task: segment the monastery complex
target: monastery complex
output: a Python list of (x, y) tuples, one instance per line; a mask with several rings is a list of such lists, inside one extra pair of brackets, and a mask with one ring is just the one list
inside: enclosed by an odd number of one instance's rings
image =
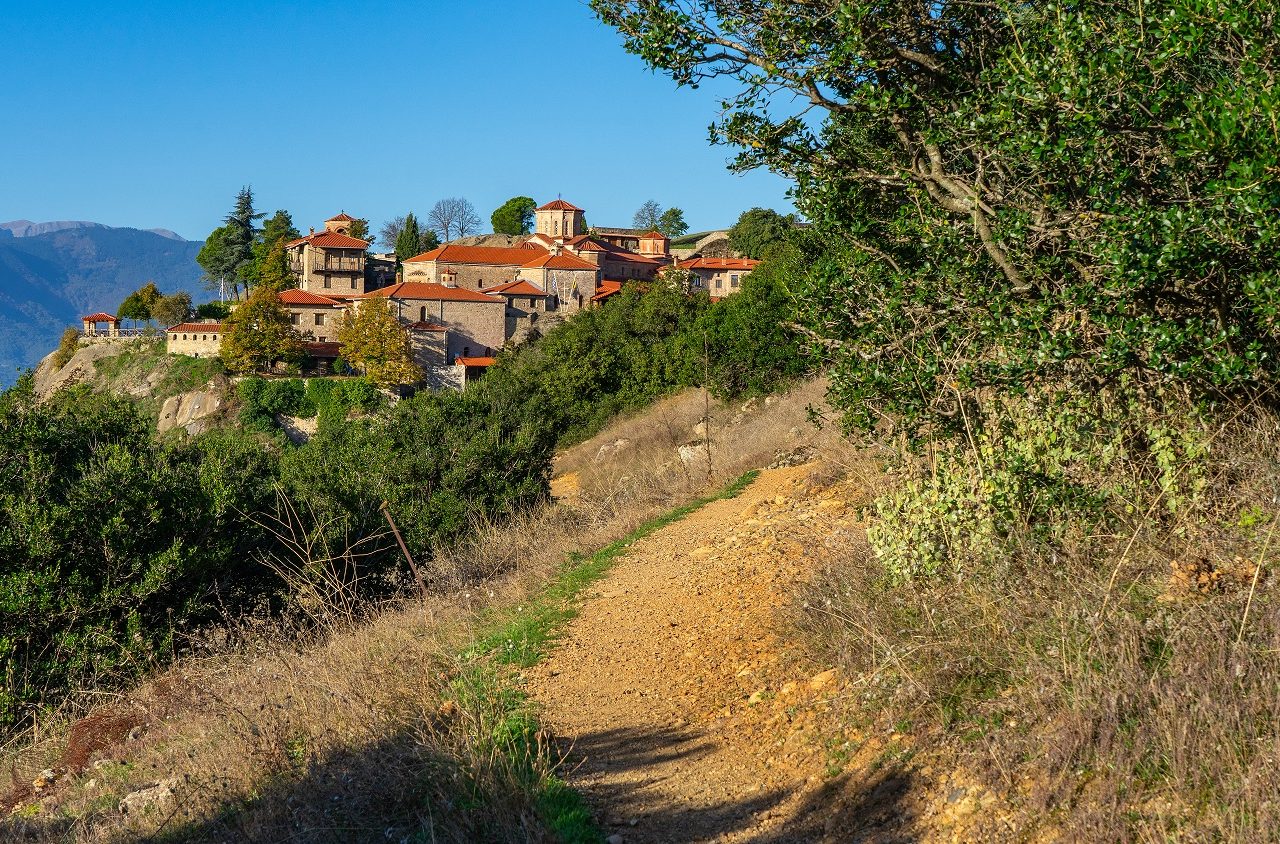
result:
[[(342, 312), (372, 298), (389, 301), (407, 334), (429, 388), (461, 387), (493, 363), (497, 350), (522, 341), (585, 308), (598, 307), (626, 285), (651, 281), (667, 268), (686, 270), (691, 288), (707, 290), (714, 299), (735, 293), (741, 280), (758, 262), (740, 258), (692, 256), (680, 261), (671, 252), (670, 240), (660, 232), (625, 229), (586, 229), (584, 210), (559, 198), (536, 209), (534, 233), (510, 246), (485, 246), (448, 243), (404, 261), (397, 277), (391, 273), (392, 262), (369, 257), (368, 242), (350, 235), (353, 218), (344, 213), (325, 221), (324, 228), (286, 244), (286, 253), (298, 287), (278, 294), (296, 330), (305, 338), (308, 355), (324, 366), (338, 357), (337, 328)], [(222, 335), (221, 324), (186, 322), (166, 330), (168, 352), (202, 356), (217, 355)]]

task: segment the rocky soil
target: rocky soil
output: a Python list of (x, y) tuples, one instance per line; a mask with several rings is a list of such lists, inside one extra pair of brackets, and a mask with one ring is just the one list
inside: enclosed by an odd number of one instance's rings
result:
[(715, 842), (966, 841), (968, 819), (995, 799), (955, 771), (936, 778), (927, 767), (908, 778), (884, 761), (909, 755), (908, 739), (895, 733), (882, 735), (843, 726), (857, 683), (829, 667), (805, 662), (794, 640), (780, 634), (794, 587), (808, 576), (826, 546), (848, 542), (848, 532), (861, 530), (853, 505), (860, 492), (847, 482), (825, 487), (812, 464), (768, 470), (738, 498), (717, 502), (637, 543), (587, 600), (557, 649), (527, 675), (528, 686), (569, 763), (569, 782), (582, 791), (615, 842)]

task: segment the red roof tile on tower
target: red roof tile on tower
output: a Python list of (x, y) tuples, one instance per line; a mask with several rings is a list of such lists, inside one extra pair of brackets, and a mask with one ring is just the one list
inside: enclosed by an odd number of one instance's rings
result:
[(82, 321), (118, 323), (120, 321), (116, 316), (102, 312), (97, 313), (82, 317)]
[(374, 291), (357, 298), (387, 298), (482, 302), (498, 304), (505, 304), (504, 300), (471, 290), (447, 287), (439, 284), (422, 282), (401, 282)]
[(305, 243), (309, 243), (314, 246), (326, 248), (351, 248), (364, 249), (368, 247), (370, 242), (334, 232), (323, 231), (302, 237), (285, 244), (285, 248), (291, 248)]
[(530, 249), (526, 247), (492, 247), (446, 244), (406, 260), (405, 263), (414, 263), (436, 261), (446, 263), (521, 266), (530, 259)]
[(329, 218), (326, 222), (340, 221), (343, 222), (354, 222), (355, 218), (351, 217), (344, 212), (336, 216)]
[(517, 280), (488, 289), (486, 292), (492, 294), (502, 294), (532, 296), (545, 297), (549, 295), (546, 292), (532, 283), (525, 280)]
[(204, 333), (222, 333), (222, 324), (218, 322), (185, 322), (173, 326), (165, 330), (169, 332)]
[(760, 261), (747, 258), (720, 258), (700, 257), (679, 262), (679, 266), (684, 269), (722, 269), (750, 271), (759, 265)]
[(577, 257), (567, 254), (554, 255), (546, 254), (523, 263), (521, 268), (542, 268), (576, 270), (597, 270), (596, 265)]
[(315, 305), (335, 307), (341, 307), (342, 303), (330, 298), (298, 289), (290, 289), (279, 292), (278, 297), (283, 304), (302, 305)]
[(540, 207), (535, 210), (554, 210), (577, 211), (582, 211), (584, 210), (561, 199), (557, 199)]

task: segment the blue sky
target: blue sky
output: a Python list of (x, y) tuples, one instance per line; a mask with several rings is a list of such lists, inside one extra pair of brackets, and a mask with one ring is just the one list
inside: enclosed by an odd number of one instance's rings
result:
[(742, 210), (756, 205), (789, 210), (786, 181), (766, 172), (732, 175), (724, 167), (733, 150), (708, 145), (707, 128), (726, 89), (680, 89), (623, 51), (618, 33), (599, 24), (583, 0), (444, 2), (195, 2), (113, 3), (50, 0), (9, 9), (0, 61), (5, 132), (0, 134), (0, 220), (84, 219), (116, 226), (167, 227), (197, 240), (221, 222), (241, 185), (252, 184), (260, 211), (287, 208), (303, 231), (343, 209), (374, 224), (411, 209), (422, 216), (439, 197), (469, 197), (483, 218), (513, 194), (548, 201), (559, 194), (587, 210), (589, 223), (626, 226), (646, 198), (681, 208), (694, 231), (731, 224)]

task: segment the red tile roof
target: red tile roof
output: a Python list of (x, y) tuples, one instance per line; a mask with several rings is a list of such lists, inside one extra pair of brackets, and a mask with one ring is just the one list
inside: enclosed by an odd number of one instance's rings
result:
[(557, 199), (540, 207), (535, 210), (556, 210), (579, 211), (584, 210), (561, 199)]
[(185, 322), (173, 326), (167, 329), (167, 332), (208, 333), (222, 333), (222, 324), (218, 322)]
[(286, 248), (291, 248), (305, 243), (309, 243), (314, 246), (325, 248), (343, 248), (364, 249), (368, 247), (370, 242), (334, 232), (323, 231), (310, 234), (285, 244)]
[(599, 301), (617, 293), (622, 289), (622, 282), (605, 280), (600, 283), (596, 294), (592, 296), (592, 301)]
[(329, 218), (326, 222), (340, 221), (345, 222), (354, 222), (355, 218), (351, 217), (344, 212), (336, 216)]
[(582, 236), (569, 241), (567, 245), (580, 252), (607, 252), (612, 251), (609, 247), (609, 245), (586, 236)]
[(304, 305), (315, 305), (337, 307), (341, 307), (342, 303), (333, 299), (298, 289), (290, 289), (279, 292), (278, 297), (283, 304)]
[(611, 250), (605, 260), (621, 261), (631, 263), (656, 265), (664, 263), (664, 262), (654, 258), (645, 257), (638, 254), (623, 250)]
[(303, 345), (308, 354), (314, 357), (318, 357), (335, 358), (340, 356), (340, 343), (334, 342), (304, 341)]
[(488, 289), (486, 292), (492, 294), (503, 294), (547, 297), (547, 293), (532, 283), (525, 280), (518, 280)]
[(545, 254), (523, 263), (521, 268), (540, 268), (582, 270), (597, 270), (596, 265), (577, 257), (564, 253), (556, 255)]
[(356, 298), (388, 298), (483, 302), (501, 304), (505, 304), (504, 300), (481, 293), (461, 288), (453, 288), (434, 283), (416, 282), (400, 282)]
[[(516, 247), (492, 247), (447, 244), (408, 259), (404, 263), (413, 263), (435, 261), (446, 263), (496, 265), (503, 266), (519, 266), (530, 260), (530, 249), (524, 246)], [(539, 248), (539, 252), (546, 251)]]
[(82, 321), (99, 322), (105, 322), (116, 323), (120, 321), (118, 318), (113, 315), (102, 312), (97, 313), (82, 317)]
[(684, 269), (730, 269), (750, 271), (758, 265), (761, 261), (747, 258), (718, 258), (700, 257), (679, 262), (679, 266)]
[(430, 322), (422, 321), (412, 323), (408, 326), (409, 330), (416, 331), (447, 332), (449, 329), (445, 326)]
[(668, 239), (667, 236), (656, 230), (652, 230), (645, 234), (641, 235), (641, 239), (659, 239), (663, 240)]
[(497, 359), (493, 357), (466, 357), (460, 356), (455, 359), (455, 363), (470, 367), (486, 367), (494, 365)]

